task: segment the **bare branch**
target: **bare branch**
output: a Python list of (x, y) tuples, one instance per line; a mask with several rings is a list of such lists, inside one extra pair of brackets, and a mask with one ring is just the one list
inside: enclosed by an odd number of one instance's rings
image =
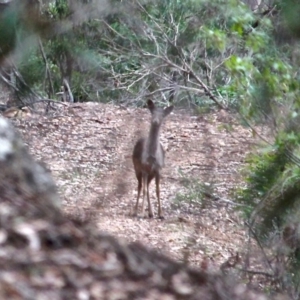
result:
[(49, 67), (49, 65), (46, 56), (41, 39), (39, 37), (38, 42), (39, 40), (39, 46), (45, 66), (45, 77), (44, 84), (45, 86), (45, 82), (48, 78), (49, 83), (50, 93), (50, 97), (54, 95), (54, 89), (51, 74)]

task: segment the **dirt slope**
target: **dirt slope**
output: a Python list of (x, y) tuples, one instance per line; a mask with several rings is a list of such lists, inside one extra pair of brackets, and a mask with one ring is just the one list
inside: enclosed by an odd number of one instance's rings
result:
[[(134, 143), (141, 135), (146, 135), (148, 130), (150, 115), (146, 109), (121, 108), (117, 106), (91, 103), (68, 106), (61, 106), (50, 116), (34, 115), (26, 119), (12, 121), (21, 132), (24, 139), (34, 157), (45, 162), (51, 170), (59, 189), (63, 202), (63, 208), (66, 214), (74, 214), (82, 218), (91, 218), (101, 230), (130, 241), (138, 240), (178, 259), (189, 261), (192, 265), (218, 267), (242, 248), (246, 238), (246, 234), (242, 226), (242, 222), (234, 208), (228, 201), (232, 201), (232, 189), (240, 185), (239, 171), (246, 155), (254, 142), (250, 130), (242, 127), (230, 116), (224, 112), (213, 113), (200, 116), (193, 116), (177, 109), (166, 121), (162, 130), (161, 140), (166, 150), (166, 166), (163, 172), (161, 195), (166, 220), (134, 218), (130, 216), (135, 201), (137, 182), (132, 168), (131, 155)], [(205, 187), (214, 197), (204, 197), (201, 204), (198, 194), (193, 191)], [(157, 214), (154, 184), (152, 184), (152, 201), (155, 217)], [(180, 195), (186, 201), (176, 202)]]

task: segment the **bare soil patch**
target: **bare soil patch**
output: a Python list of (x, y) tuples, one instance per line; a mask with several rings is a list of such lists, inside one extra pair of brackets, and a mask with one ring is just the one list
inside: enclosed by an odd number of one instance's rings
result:
[[(209, 261), (211, 266), (219, 266), (243, 248), (246, 236), (242, 220), (232, 204), (232, 191), (242, 183), (239, 174), (245, 158), (255, 141), (250, 130), (239, 125), (232, 116), (223, 111), (197, 116), (178, 110), (168, 117), (162, 129), (161, 140), (166, 151), (166, 166), (163, 170), (163, 177), (161, 183), (161, 197), (166, 220), (158, 220), (154, 184), (151, 184), (151, 195), (155, 218), (151, 219), (133, 218), (131, 214), (137, 196), (137, 181), (132, 167), (131, 154), (136, 139), (148, 133), (150, 114), (146, 109), (135, 109), (95, 103), (84, 103), (60, 108), (51, 116), (34, 115), (30, 118), (12, 121), (19, 130), (34, 157), (46, 163), (54, 176), (62, 199), (64, 213), (92, 219), (98, 229), (129, 241), (139, 241), (179, 260), (186, 260), (196, 266), (202, 266)], [(200, 201), (199, 195), (193, 191), (201, 187), (207, 187), (213, 197), (206, 197)], [(178, 203), (179, 198), (184, 199)]]

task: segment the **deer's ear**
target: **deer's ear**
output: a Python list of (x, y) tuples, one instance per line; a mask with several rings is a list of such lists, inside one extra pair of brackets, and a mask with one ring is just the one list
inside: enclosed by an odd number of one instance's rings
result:
[(172, 106), (174, 105), (170, 106), (164, 109), (164, 116), (166, 116), (170, 114), (173, 110), (174, 106)]
[(155, 107), (155, 105), (153, 101), (149, 99), (148, 98), (147, 103), (149, 110), (153, 110)]

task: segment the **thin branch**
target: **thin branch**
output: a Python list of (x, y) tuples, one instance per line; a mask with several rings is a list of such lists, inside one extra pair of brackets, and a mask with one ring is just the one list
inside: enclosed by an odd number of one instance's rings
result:
[(46, 56), (41, 39), (39, 38), (38, 40), (39, 44), (40, 52), (41, 50), (42, 58), (43, 58), (46, 70), (45, 69), (46, 74), (46, 78), (45, 81), (48, 77), (49, 83), (49, 84), (51, 95), (49, 96), (53, 96), (54, 94), (54, 89), (50, 71), (48, 62)]
[(242, 272), (247, 273), (254, 275), (261, 275), (271, 278), (275, 277), (274, 276), (274, 274), (269, 273), (261, 271), (250, 270), (246, 269), (238, 268), (234, 268), (237, 270)]
[(192, 75), (201, 86), (203, 88), (205, 92), (209, 97), (212, 100), (221, 108), (225, 110), (227, 110), (227, 108), (222, 105), (216, 97), (212, 94), (210, 90), (202, 80), (198, 77), (194, 71), (190, 66), (190, 65), (185, 62), (185, 66), (190, 74)]
[(254, 133), (262, 140), (269, 145), (274, 145), (272, 144), (261, 135), (257, 132), (257, 131), (249, 122), (243, 114), (238, 111), (238, 113), (242, 118), (245, 123), (246, 121), (247, 126), (249, 126)]
[(271, 264), (266, 253), (265, 252), (263, 247), (258, 238), (251, 225), (247, 222), (245, 222), (245, 224), (248, 228), (251, 233), (255, 239), (264, 256), (267, 263), (270, 269), (273, 271), (272, 265)]

